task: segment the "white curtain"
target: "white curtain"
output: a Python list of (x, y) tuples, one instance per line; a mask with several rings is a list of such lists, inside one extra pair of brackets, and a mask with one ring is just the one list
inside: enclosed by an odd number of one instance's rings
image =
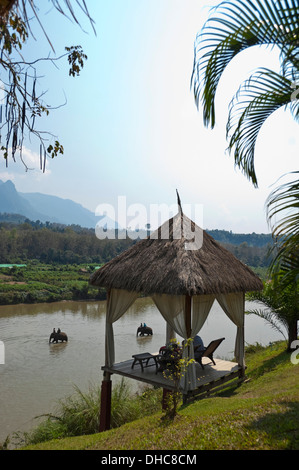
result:
[(215, 299), (215, 295), (200, 295), (192, 297), (192, 335), (193, 339), (196, 336), (203, 326), (211, 309)]
[(185, 305), (185, 296), (179, 296), (163, 294), (154, 294), (152, 298), (164, 319), (169, 324), (168, 331), (168, 336), (173, 331), (185, 339), (186, 334), (186, 330), (184, 313)]
[[(152, 296), (153, 299), (156, 305), (163, 317), (172, 329), (185, 340), (187, 340), (187, 334), (185, 318), (185, 296), (172, 296), (164, 294), (157, 294)], [(191, 315), (191, 337), (194, 337), (202, 327), (206, 319), (214, 301), (214, 296), (203, 296), (196, 296), (192, 298)], [(184, 391), (196, 389), (198, 385), (196, 378), (196, 370), (195, 363), (190, 363), (187, 368), (186, 374), (183, 374), (181, 381), (181, 386)], [(183, 348), (183, 358), (187, 361), (190, 359), (194, 359), (194, 351), (193, 347)]]
[(114, 344), (113, 323), (119, 319), (129, 308), (134, 302), (138, 296), (138, 293), (134, 292), (130, 292), (125, 290), (115, 289), (111, 289), (108, 295), (107, 305), (106, 320), (105, 350), (105, 365), (110, 367), (114, 365), (115, 359), (115, 348)]
[[(200, 295), (192, 297), (192, 306), (191, 313), (192, 311), (191, 330), (191, 337), (194, 338), (200, 331), (204, 324), (211, 309), (215, 299), (215, 295)], [(200, 385), (196, 377), (196, 364), (194, 361), (187, 367), (187, 373), (184, 378), (183, 376), (184, 382), (182, 385), (186, 390), (194, 390)], [(194, 360), (194, 349), (192, 344), (188, 349), (188, 351), (186, 347), (186, 354), (189, 358)]]
[(171, 340), (172, 339), (176, 336), (175, 335), (173, 327), (172, 328), (168, 322), (166, 322), (166, 340), (165, 344), (168, 344)]
[(231, 320), (237, 327), (237, 333), (235, 345), (235, 356), (237, 360), (239, 365), (243, 368), (245, 368), (244, 347), (244, 324), (245, 298), (244, 293), (239, 293), (221, 294), (216, 296), (217, 300), (224, 311)]

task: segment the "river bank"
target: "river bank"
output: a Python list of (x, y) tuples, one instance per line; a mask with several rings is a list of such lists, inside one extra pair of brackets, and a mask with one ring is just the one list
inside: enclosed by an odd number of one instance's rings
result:
[(238, 387), (228, 385), (227, 389), (212, 397), (182, 406), (179, 410), (177, 418), (172, 421), (165, 421), (161, 412), (152, 413), (118, 428), (103, 433), (53, 440), (26, 447), (33, 450), (103, 450), (111, 452), (124, 449), (145, 450), (149, 455), (152, 451), (165, 450), (182, 451), (182, 457), (186, 463), (188, 454), (196, 461), (195, 450), (299, 450), (298, 416), (299, 408), (298, 363), (293, 363), (283, 341), (266, 348), (252, 348), (247, 354), (247, 381)]
[(98, 267), (96, 264), (86, 265), (69, 264), (65, 265), (58, 265), (44, 264), (34, 261), (29, 264), (21, 266), (4, 267), (0, 268), (0, 305), (11, 305), (24, 303), (26, 304), (55, 302), (65, 300), (105, 300), (106, 296), (105, 289), (99, 289), (89, 285), (89, 278), (91, 273)]
[[(106, 300), (106, 290), (103, 288), (97, 288), (89, 285), (89, 279), (92, 272), (100, 266), (96, 264), (44, 264), (34, 260), (26, 265), (15, 265), (3, 267), (0, 266), (0, 305), (28, 304), (57, 302), (65, 300), (80, 300), (84, 301), (101, 300)], [(262, 279), (266, 279), (266, 268), (258, 267), (253, 269)]]
[[(5, 364), (0, 365), (0, 395), (1, 399), (0, 414), (0, 442), (16, 431), (27, 430), (36, 424), (35, 417), (55, 411), (57, 401), (72, 393), (75, 385), (84, 391), (92, 384), (98, 384), (102, 379), (101, 367), (105, 361), (105, 319), (106, 301), (89, 302), (77, 301), (68, 301), (0, 306), (0, 339), (5, 347)], [(124, 316), (113, 325), (115, 341), (115, 361), (120, 362), (145, 351), (158, 351), (165, 342), (166, 324), (151, 298), (138, 298)], [(225, 337), (217, 351), (217, 356), (229, 360), (233, 357), (236, 332), (236, 327), (223, 312), (218, 303), (214, 303), (210, 316), (200, 332), (205, 344), (218, 337)], [(266, 345), (282, 337), (259, 317), (251, 315), (246, 317), (245, 340), (246, 344), (260, 343)], [(49, 344), (49, 336), (54, 327), (66, 332), (69, 338), (68, 343)], [(151, 326), (154, 332), (153, 336), (140, 338), (136, 336), (137, 328), (142, 321)], [(134, 380), (132, 386), (136, 387), (138, 383)], [(119, 378), (114, 376), (113, 383)]]

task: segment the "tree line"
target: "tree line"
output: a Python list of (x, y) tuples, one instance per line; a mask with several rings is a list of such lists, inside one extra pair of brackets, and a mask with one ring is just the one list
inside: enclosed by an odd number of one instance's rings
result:
[(97, 239), (93, 229), (85, 229), (78, 226), (62, 226), (55, 224), (35, 224), (25, 223), (18, 225), (13, 225), (5, 223), (0, 223), (0, 257), (1, 263), (17, 263), (35, 259), (43, 263), (52, 264), (57, 264), (104, 263), (116, 256), (132, 244), (132, 240), (101, 240)]
[[(128, 239), (107, 239), (101, 240), (96, 237), (94, 229), (83, 228), (78, 225), (67, 226), (60, 224), (37, 221), (33, 222), (28, 220), (20, 224), (15, 224), (8, 222), (0, 222), (0, 263), (20, 263), (35, 259), (45, 264), (69, 264), (96, 263), (101, 264), (107, 262), (134, 244), (136, 240)], [(238, 245), (230, 243), (219, 242), (244, 263), (254, 267), (264, 267), (269, 265), (268, 253), (269, 245), (256, 246), (252, 244), (257, 237), (248, 235), (248, 242), (244, 241)], [(231, 236), (225, 239), (233, 239), (234, 234), (227, 232)], [(225, 231), (219, 231), (222, 235)], [(218, 237), (213, 234), (215, 239)]]
[(229, 244), (238, 245), (245, 242), (250, 246), (254, 246), (263, 247), (272, 243), (272, 234), (258, 234), (254, 232), (249, 234), (238, 233), (234, 233), (231, 231), (221, 230), (215, 229), (213, 230), (206, 230), (214, 239), (223, 243)]

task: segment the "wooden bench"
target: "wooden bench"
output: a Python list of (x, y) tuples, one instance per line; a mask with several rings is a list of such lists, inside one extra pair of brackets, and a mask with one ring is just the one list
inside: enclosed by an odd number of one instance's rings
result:
[[(145, 367), (149, 367), (153, 365), (155, 365), (157, 370), (158, 367), (157, 358), (160, 355), (156, 354), (152, 354), (147, 352), (148, 353), (136, 354), (131, 356), (135, 359), (134, 360), (131, 367), (133, 369), (136, 363), (140, 364), (143, 373)], [(152, 359), (154, 362), (154, 364), (149, 364), (149, 361)]]

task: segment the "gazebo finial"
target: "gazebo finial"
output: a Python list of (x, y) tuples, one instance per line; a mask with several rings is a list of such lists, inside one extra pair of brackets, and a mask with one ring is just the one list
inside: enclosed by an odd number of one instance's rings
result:
[(183, 210), (182, 209), (180, 197), (177, 188), (176, 190), (177, 196), (177, 200), (180, 213), (183, 214)]

